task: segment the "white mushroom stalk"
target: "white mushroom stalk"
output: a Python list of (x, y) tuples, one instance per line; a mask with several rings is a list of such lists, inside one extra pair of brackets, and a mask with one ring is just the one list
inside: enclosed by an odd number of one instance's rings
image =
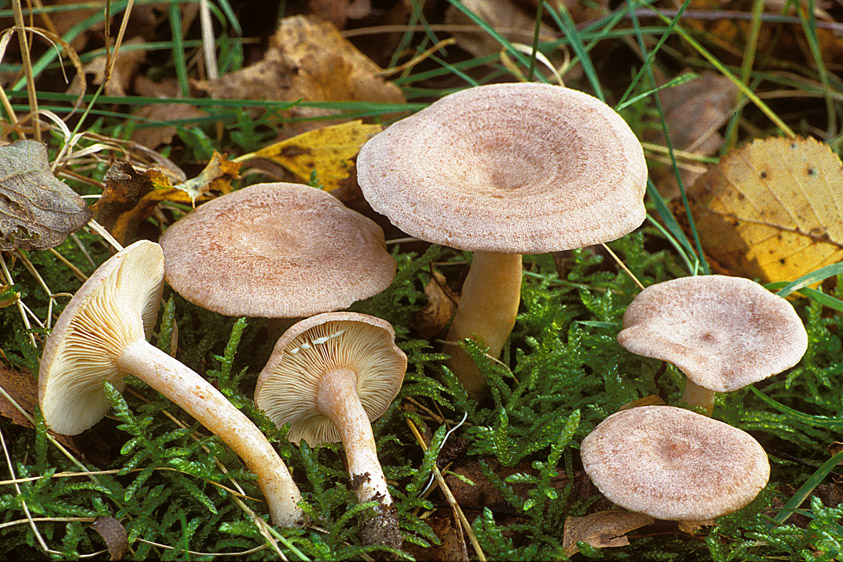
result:
[(401, 387), (407, 364), (406, 356), (394, 343), (394, 330), (388, 322), (368, 315), (345, 312), (321, 314), (296, 323), (281, 336), (259, 377), (255, 393), (255, 402), (278, 427), (290, 423), (288, 438), (294, 443), (304, 439), (311, 447), (328, 442), (342, 441), (352, 485), (360, 503), (375, 500), (381, 503), (376, 517), (364, 524), (365, 542), (400, 546), (401, 540), (392, 498), (378, 456), (371, 423), (385, 412)]
[(317, 393), (317, 407), (320, 413), (327, 417), (338, 430), (346, 455), (348, 469), (357, 498), (361, 503), (376, 500), (385, 505), (392, 505), (393, 501), (388, 489), (387, 482), (377, 455), (377, 449), (371, 424), (356, 392), (358, 378), (355, 372), (346, 368), (336, 368), (328, 371), (322, 376)]
[(163, 255), (158, 244), (141, 240), (126, 248), (105, 262), (84, 284), (65, 308), (47, 342), (41, 361), (39, 379), (39, 402), (46, 424), (57, 433), (73, 435), (90, 428), (107, 412), (109, 405), (101, 385), (106, 379), (119, 390), (123, 389), (126, 375), (134, 375), (181, 407), (238, 454), (254, 474), (267, 502), (273, 523), (286, 527), (298, 526), (305, 518), (298, 504), (302, 497), (286, 466), (267, 439), (249, 419), (201, 376), (146, 341), (145, 336), (154, 326), (163, 286)]

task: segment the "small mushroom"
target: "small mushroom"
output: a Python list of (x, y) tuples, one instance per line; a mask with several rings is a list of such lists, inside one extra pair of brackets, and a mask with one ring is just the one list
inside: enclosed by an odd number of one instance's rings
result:
[(766, 453), (759, 443), (746, 432), (692, 411), (670, 406), (643, 406), (620, 411), (604, 419), (581, 443), (581, 455), (585, 471), (604, 496), (621, 507), (659, 519), (682, 522), (685, 527), (706, 522), (744, 507), (763, 489), (769, 479), (770, 467)]
[(327, 442), (343, 441), (352, 485), (360, 502), (378, 500), (382, 506), (378, 514), (366, 524), (365, 542), (400, 547), (401, 540), (392, 499), (378, 458), (371, 422), (384, 413), (400, 389), (407, 366), (406, 356), (394, 343), (395, 332), (388, 322), (368, 315), (347, 312), (323, 313), (296, 323), (281, 336), (258, 379), (255, 394), (255, 402), (277, 426), (290, 423), (288, 438), (296, 443), (303, 439), (312, 447)]
[(395, 261), (386, 250), (383, 232), (373, 221), (347, 208), (331, 194), (305, 185), (288, 183), (269, 183), (250, 186), (219, 197), (202, 205), (169, 227), (159, 241), (164, 249), (166, 281), (183, 297), (194, 304), (224, 315), (272, 318), (295, 318), (346, 308), (356, 301), (375, 295), (388, 287), (395, 275)]
[[(373, 208), (406, 233), (426, 241), (475, 252), (447, 340), (456, 343), (480, 337), (492, 356), (498, 356), (512, 329), (520, 300), (523, 254), (561, 251), (614, 240), (637, 228), (646, 217), (643, 203), (647, 173), (642, 147), (624, 120), (606, 104), (582, 92), (546, 84), (524, 83), (479, 86), (448, 95), (412, 116), (395, 123), (363, 145), (357, 160), (358, 180), (364, 195)], [(448, 364), (472, 396), (480, 399), (487, 394), (486, 384), (472, 360), (458, 347), (452, 347)]]
[(120, 391), (124, 388), (126, 375), (134, 375), (181, 407), (235, 451), (257, 477), (257, 482), (265, 496), (273, 523), (290, 528), (303, 522), (303, 512), (297, 504), (302, 498), (284, 463), (259, 429), (215, 388), (199, 375), (146, 341), (155, 323), (163, 288), (164, 262), (160, 245), (147, 241), (139, 241), (117, 253), (99, 267), (67, 304), (48, 339), (40, 362), (39, 383), (39, 403), (47, 426), (60, 434), (75, 435), (91, 427), (104, 416), (109, 407), (103, 388), (103, 381), (107, 381)]
[(710, 275), (675, 279), (649, 286), (636, 296), (625, 312), (622, 329), (617, 337), (619, 343), (633, 353), (670, 362), (678, 367), (688, 377), (681, 401), (701, 407), (711, 414), (715, 392), (730, 392), (779, 373), (797, 364), (807, 349), (807, 333), (798, 315), (790, 303), (749, 279), (720, 275)]

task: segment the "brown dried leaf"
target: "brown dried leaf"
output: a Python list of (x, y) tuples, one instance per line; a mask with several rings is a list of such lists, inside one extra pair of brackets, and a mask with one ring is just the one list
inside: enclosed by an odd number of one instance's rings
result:
[(53, 175), (50, 169), (46, 148), (38, 141), (22, 140), (0, 148), (0, 250), (27, 249), (47, 249), (60, 244), (68, 235), (84, 226), (92, 216), (83, 199)]
[(763, 282), (790, 281), (819, 268), (840, 261), (843, 257), (843, 165), (829, 146), (809, 138), (769, 138), (760, 140), (730, 153), (696, 182), (688, 191), (696, 224), (703, 246), (710, 255), (731, 273), (759, 279)]
[[(27, 372), (6, 368), (0, 364), (0, 387), (22, 408), (29, 414), (34, 412), (37, 401), (37, 380), (34, 376)], [(0, 393), (0, 414), (18, 425), (30, 428), (34, 427), (15, 405)]]
[[(383, 70), (341, 36), (334, 25), (313, 17), (293, 16), (282, 19), (278, 30), (272, 38), (262, 61), (213, 81), (197, 81), (194, 86), (214, 97), (263, 100), (348, 101), (362, 101), (400, 103), (405, 101), (400, 88), (378, 76)], [(290, 111), (295, 115), (329, 115), (334, 113), (328, 109), (296, 108)]]
[(138, 226), (150, 216), (154, 210), (155, 204), (139, 205), (144, 196), (154, 188), (147, 174), (138, 172), (127, 162), (115, 162), (106, 173), (104, 177), (105, 188), (99, 200), (91, 207), (96, 221), (106, 228), (120, 243), (125, 245), (134, 238)]
[[(141, 107), (132, 114), (142, 119), (151, 121), (170, 122), (178, 120), (191, 120), (206, 117), (207, 113), (191, 105), (171, 103), (173, 104), (152, 104)], [(160, 146), (169, 145), (177, 133), (177, 127), (173, 125), (162, 125), (137, 128), (132, 133), (133, 140), (150, 148), (154, 149)]]
[(124, 526), (116, 519), (112, 517), (98, 517), (91, 526), (102, 538), (105, 542), (109, 552), (111, 561), (121, 560), (127, 554), (129, 545), (127, 532)]
[[(660, 91), (659, 95), (673, 148), (703, 156), (712, 156), (722, 147), (723, 139), (717, 130), (727, 122), (734, 110), (738, 89), (732, 81), (725, 77), (707, 70), (697, 78), (676, 86)], [(679, 196), (679, 189), (675, 174), (670, 166), (652, 166), (650, 172), (651, 177), (663, 196), (669, 198)], [(681, 168), (680, 173), (684, 186), (689, 186), (704, 172), (693, 168)], [(664, 144), (664, 138), (659, 129), (658, 133), (645, 136), (645, 140), (659, 144)]]
[(404, 96), (398, 87), (380, 77), (382, 69), (346, 40), (332, 24), (311, 17), (293, 16), (282, 20), (279, 29), (270, 41), (270, 48), (278, 49), (292, 62), (296, 70), (290, 99), (303, 99), (311, 101), (346, 100), (362, 100), (374, 102), (404, 103)]
[(104, 179), (106, 187), (100, 199), (92, 208), (96, 220), (101, 224), (122, 244), (133, 241), (140, 225), (152, 215), (158, 203), (162, 201), (169, 201), (194, 204), (197, 199), (211, 191), (228, 194), (232, 189), (231, 181), (238, 177), (240, 164), (228, 161), (225, 155), (214, 152), (211, 160), (197, 177), (185, 181), (174, 185), (168, 175), (157, 169), (150, 169), (142, 173), (137, 171), (127, 162), (116, 162), (107, 172)]
[[(535, 21), (535, 10), (528, 12), (521, 9), (513, 0), (463, 0), (462, 5), (487, 23), (509, 41), (529, 45), (533, 40)], [(478, 26), (461, 10), (452, 5), (446, 10), (445, 17), (446, 24), (458, 26), (477, 26), (474, 31), (455, 31), (454, 35), (459, 46), (475, 56), (479, 57), (499, 53), (502, 48), (501, 43)], [(540, 41), (547, 42), (557, 39), (552, 29), (543, 23), (540, 29)]]
[(567, 517), (564, 524), (563, 541), (563, 547), (567, 556), (572, 556), (578, 552), (577, 541), (583, 541), (596, 548), (619, 547), (628, 545), (629, 541), (623, 534), (654, 523), (654, 518), (644, 514), (618, 510), (612, 510), (594, 513), (583, 517)]
[[(145, 59), (145, 51), (137, 49), (127, 49), (126, 46), (142, 44), (146, 42), (140, 37), (133, 37), (123, 43), (113, 64), (112, 72), (103, 90), (106, 96), (126, 97), (126, 89), (131, 83), (140, 65)], [(94, 75), (92, 84), (101, 85), (106, 78), (106, 73), (109, 60), (105, 54), (93, 59), (83, 67), (85, 73)], [(81, 87), (77, 85), (75, 88)]]
[(431, 278), (424, 288), (424, 293), (428, 300), (428, 304), (414, 314), (412, 325), (420, 339), (429, 339), (442, 332), (456, 311), (458, 297), (447, 284), (445, 276), (438, 272), (432, 271)]
[[(4, 394), (0, 394), (0, 415), (7, 418), (17, 425), (28, 428), (34, 427), (25, 414), (21, 410), (32, 416), (38, 401), (38, 392), (37, 379), (28, 372), (14, 369), (10, 369), (0, 365), (0, 387), (15, 403), (7, 399)], [(105, 467), (112, 461), (108, 445), (93, 430), (74, 436), (69, 436), (54, 434), (55, 438), (66, 447), (78, 455), (83, 456), (95, 465)]]

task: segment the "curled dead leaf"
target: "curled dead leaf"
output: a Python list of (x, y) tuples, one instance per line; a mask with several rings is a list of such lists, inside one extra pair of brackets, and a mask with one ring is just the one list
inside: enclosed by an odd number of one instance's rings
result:
[(46, 147), (38, 141), (22, 140), (0, 148), (0, 249), (5, 251), (17, 249), (40, 250), (54, 247), (62, 242), (71, 234), (86, 224), (91, 216), (91, 212), (82, 198), (54, 176), (50, 168)]
[(567, 517), (565, 520), (563, 536), (563, 547), (567, 556), (571, 556), (580, 551), (576, 542), (583, 541), (596, 548), (602, 548), (626, 546), (630, 543), (624, 535), (631, 531), (654, 523), (654, 518), (644, 514), (618, 510), (611, 510), (594, 513), (583, 517)]
[(419, 338), (424, 339), (429, 339), (442, 332), (450, 321), (457, 308), (458, 297), (447, 284), (445, 276), (438, 272), (431, 270), (431, 278), (425, 286), (424, 293), (428, 300), (428, 304), (416, 312), (413, 319), (412, 326), (416, 331)]
[(128, 551), (128, 535), (124, 526), (116, 519), (112, 517), (98, 517), (91, 526), (103, 539), (108, 549), (111, 561), (121, 560), (125, 556)]
[(688, 192), (696, 224), (703, 246), (711, 256), (731, 273), (760, 279), (764, 282), (787, 281), (843, 259), (843, 163), (827, 144), (808, 138), (770, 138), (755, 141), (749, 145), (731, 152), (695, 182)]
[(96, 220), (101, 224), (123, 245), (134, 240), (142, 223), (152, 215), (159, 202), (166, 201), (194, 204), (196, 200), (209, 192), (227, 193), (232, 190), (231, 182), (238, 177), (240, 164), (229, 161), (224, 155), (214, 152), (212, 158), (200, 174), (194, 178), (173, 184), (171, 176), (153, 167), (141, 173), (126, 161), (113, 164), (104, 177), (105, 189), (100, 199), (92, 208)]

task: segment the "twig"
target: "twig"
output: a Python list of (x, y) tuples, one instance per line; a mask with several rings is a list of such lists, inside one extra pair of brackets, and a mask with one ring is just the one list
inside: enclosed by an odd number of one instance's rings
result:
[[(434, 464), (432, 468), (436, 479), (448, 502), (456, 514), (470, 540), (480, 562), (486, 562), (486, 558), (469, 522), (446, 483), (438, 467)], [(417, 428), (410, 418), (404, 418), (407, 424), (423, 451), (427, 451), (427, 446)]]
[[(29, 46), (26, 36), (26, 32), (20, 0), (13, 0), (13, 5), (14, 19), (19, 41), (23, 68), (26, 76), (28, 97), (30, 112), (37, 112), (38, 106), (35, 86), (30, 57)], [(33, 119), (34, 132), (36, 140), (41, 141), (41, 134), (40, 123), (37, 119)]]

